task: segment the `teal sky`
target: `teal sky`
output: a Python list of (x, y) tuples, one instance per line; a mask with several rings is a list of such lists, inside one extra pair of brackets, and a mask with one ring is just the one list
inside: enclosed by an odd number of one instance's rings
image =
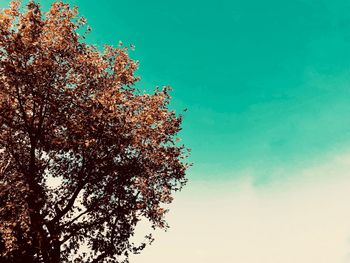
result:
[[(345, 0), (255, 1), (238, 0), (234, 1), (187, 1), (145, 1), (77, 0), (68, 2), (79, 6), (80, 14), (86, 17), (93, 30), (87, 41), (101, 46), (105, 43), (117, 45), (120, 39), (126, 45), (133, 43), (137, 49), (130, 55), (140, 62), (139, 74), (143, 80), (139, 83), (139, 88), (150, 90), (156, 86), (169, 85), (173, 87), (173, 107), (179, 111), (187, 107), (181, 135), (185, 144), (192, 149), (191, 161), (195, 164), (189, 174), (191, 180), (226, 180), (238, 177), (244, 171), (253, 169), (256, 183), (272, 180), (280, 169), (293, 170), (319, 162), (331, 155), (350, 147), (350, 2)], [(45, 7), (52, 1), (40, 1)], [(8, 1), (2, 1), (1, 6), (5, 6)]]

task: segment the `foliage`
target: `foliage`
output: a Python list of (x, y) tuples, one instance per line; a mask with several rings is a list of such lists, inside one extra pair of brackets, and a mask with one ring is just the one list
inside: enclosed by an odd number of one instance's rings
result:
[(42, 13), (38, 4), (33, 0), (22, 10), (19, 1), (12, 1), (10, 7), (0, 12), (0, 231), (0, 262), (116, 262), (127, 261), (128, 253), (138, 253), (146, 244), (133, 244), (130, 240), (136, 225), (143, 218), (147, 218), (154, 228), (166, 228), (164, 204), (171, 203), (173, 192), (179, 190), (186, 183), (185, 172), (188, 166), (184, 161), (188, 151), (177, 143), (176, 134), (180, 131), (181, 117), (168, 109), (170, 88), (158, 89), (151, 95), (139, 92), (133, 85), (140, 79), (134, 74), (138, 64), (128, 57), (128, 48), (107, 46), (102, 53), (95, 47), (84, 43), (84, 35), (77, 34), (86, 28), (85, 19), (78, 16), (77, 9), (61, 2), (55, 2), (47, 13)]

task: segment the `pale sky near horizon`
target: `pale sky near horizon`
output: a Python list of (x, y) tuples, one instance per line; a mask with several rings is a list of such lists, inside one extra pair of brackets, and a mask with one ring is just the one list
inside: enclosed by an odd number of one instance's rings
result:
[(168, 216), (168, 220), (171, 226), (167, 232), (155, 232), (155, 243), (145, 249), (142, 254), (130, 257), (132, 263), (158, 262), (176, 263), (180, 262), (205, 263), (219, 262), (260, 263), (293, 263), (297, 262), (306, 263), (350, 263), (350, 179), (348, 175), (350, 168), (350, 151), (328, 159), (322, 164), (300, 170), (298, 175), (294, 176), (289, 180), (284, 180), (260, 187), (254, 187), (252, 171), (248, 172), (238, 180), (217, 184), (202, 182), (193, 182), (188, 189), (178, 195)]
[[(181, 134), (183, 143), (193, 150), (190, 161), (195, 164), (188, 172), (189, 184), (176, 196), (167, 218), (171, 227), (167, 233), (157, 232), (155, 243), (140, 254), (131, 258), (131, 263), (176, 263), (180, 262), (203, 263), (211, 262), (238, 263), (350, 263), (350, 1), (346, 0), (220, 0), (212, 1), (186, 0), (168, 1), (70, 0), (66, 2), (77, 5), (93, 30), (87, 40), (100, 46), (105, 43), (117, 45), (120, 40), (127, 45), (134, 44), (136, 48), (130, 55), (140, 62), (140, 89), (152, 90), (156, 86), (169, 85), (173, 87), (171, 107), (179, 111), (187, 107)], [(46, 9), (53, 0), (39, 0)], [(5, 7), (9, 1), (1, 0), (0, 7)]]

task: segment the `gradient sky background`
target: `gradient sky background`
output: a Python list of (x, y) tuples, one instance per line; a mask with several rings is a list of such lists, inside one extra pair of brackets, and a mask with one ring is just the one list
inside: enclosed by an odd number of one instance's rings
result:
[[(350, 3), (346, 0), (308, 0), (260, 1), (256, 0), (206, 1), (192, 0), (162, 1), (76, 0), (68, 2), (78, 5), (80, 12), (88, 21), (93, 30), (87, 40), (100, 46), (105, 43), (117, 45), (120, 39), (125, 45), (134, 44), (137, 49), (130, 55), (140, 62), (139, 74), (142, 78), (138, 88), (150, 90), (156, 86), (170, 85), (174, 88), (172, 106), (179, 111), (187, 107), (181, 136), (185, 144), (192, 149), (191, 161), (195, 164), (188, 173), (190, 182), (184, 191), (177, 195), (168, 218), (172, 227), (168, 233), (159, 233), (155, 243), (140, 255), (135, 257), (132, 262), (237, 262), (241, 263), (308, 262), (350, 262), (350, 178), (348, 174), (350, 170)], [(1, 0), (0, 7), (5, 7), (8, 1)], [(40, 0), (44, 7), (52, 1)]]

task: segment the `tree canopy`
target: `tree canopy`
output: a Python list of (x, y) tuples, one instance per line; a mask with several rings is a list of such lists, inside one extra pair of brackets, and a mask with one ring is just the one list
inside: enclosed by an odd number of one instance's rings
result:
[(77, 8), (61, 2), (54, 2), (49, 11), (44, 13), (37, 2), (31, 1), (24, 7), (17, 1), (11, 1), (10, 7), (0, 11), (0, 262), (118, 262), (127, 261), (129, 253), (138, 253), (147, 243), (135, 244), (130, 241), (138, 222), (144, 218), (149, 220), (154, 228), (166, 228), (165, 214), (167, 210), (165, 206), (171, 202), (174, 191), (180, 190), (186, 182), (185, 173), (188, 166), (186, 161), (188, 150), (178, 143), (177, 135), (181, 128), (182, 116), (169, 109), (169, 88), (156, 89), (151, 95), (137, 90), (134, 84), (140, 79), (135, 74), (138, 64), (128, 56), (128, 48), (107, 46), (101, 51), (94, 46), (85, 43), (83, 31), (87, 29), (85, 19), (78, 16)]

